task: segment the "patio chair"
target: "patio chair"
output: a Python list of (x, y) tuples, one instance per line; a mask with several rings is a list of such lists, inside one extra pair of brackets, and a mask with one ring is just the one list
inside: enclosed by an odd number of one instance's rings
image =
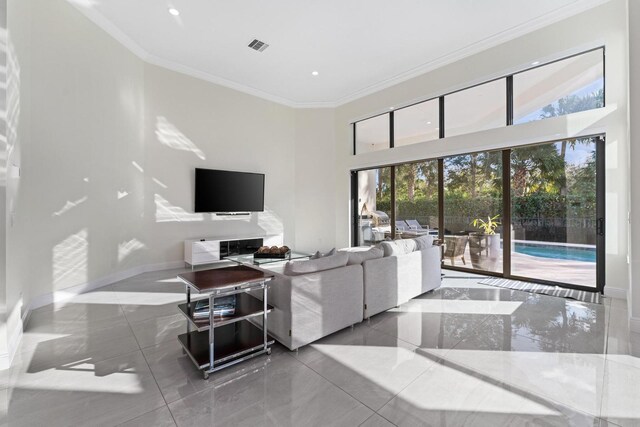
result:
[(396, 231), (404, 232), (405, 231), (409, 231), (411, 230), (408, 224), (403, 220), (397, 220), (395, 221), (396, 227)]
[(444, 236), (445, 244), (445, 250), (442, 258), (449, 258), (453, 267), (455, 264), (455, 259), (460, 256), (464, 266), (466, 264), (465, 257), (465, 252), (468, 241), (468, 236)]
[(409, 220), (405, 220), (406, 224), (408, 225), (411, 230), (426, 232), (430, 232), (428, 226), (425, 230), (422, 226), (417, 220), (413, 219)]
[(400, 235), (400, 237), (405, 238), (411, 238), (426, 235), (424, 234), (429, 234), (429, 230), (421, 230), (423, 231), (413, 229), (403, 220), (395, 220), (396, 228), (396, 233)]

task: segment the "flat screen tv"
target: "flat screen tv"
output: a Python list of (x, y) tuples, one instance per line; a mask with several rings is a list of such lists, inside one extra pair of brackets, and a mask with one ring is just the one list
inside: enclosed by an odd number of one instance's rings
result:
[(265, 178), (264, 174), (218, 170), (195, 168), (195, 213), (225, 213), (248, 212), (259, 212), (264, 210), (264, 188)]

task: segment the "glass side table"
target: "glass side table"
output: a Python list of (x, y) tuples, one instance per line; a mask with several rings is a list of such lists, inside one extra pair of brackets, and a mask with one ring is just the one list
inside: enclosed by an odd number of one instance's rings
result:
[(261, 265), (279, 262), (282, 262), (300, 259), (307, 259), (311, 257), (311, 254), (304, 253), (292, 251), (284, 258), (254, 258), (253, 254), (243, 255), (238, 255), (228, 256), (223, 259), (225, 259), (239, 264), (252, 265)]

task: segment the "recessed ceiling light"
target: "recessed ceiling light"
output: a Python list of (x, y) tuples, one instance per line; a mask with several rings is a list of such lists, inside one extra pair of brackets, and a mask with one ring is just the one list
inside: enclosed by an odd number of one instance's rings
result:
[(318, 76), (319, 74), (319, 72), (317, 71), (312, 71), (311, 75), (312, 74), (314, 76)]
[(180, 15), (180, 13), (177, 9), (173, 8), (169, 8), (168, 11), (171, 15), (176, 16)]
[(427, 124), (429, 125), (433, 122), (430, 121), (428, 121)]
[(389, 107), (389, 110), (394, 110), (394, 107)]
[(540, 61), (535, 61), (531, 63), (531, 65), (535, 65), (533, 66), (540, 64)]

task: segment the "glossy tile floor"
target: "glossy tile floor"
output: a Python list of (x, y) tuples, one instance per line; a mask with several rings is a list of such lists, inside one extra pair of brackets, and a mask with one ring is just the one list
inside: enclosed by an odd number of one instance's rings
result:
[(0, 373), (0, 385), (4, 414), (0, 423), (13, 426), (102, 425), (152, 426), (259, 425), (279, 426), (502, 425), (570, 425), (585, 426), (640, 425), (640, 336), (630, 336), (626, 326), (626, 303), (606, 298), (602, 306), (480, 285), (478, 276), (448, 271), (441, 288), (350, 329), (342, 331), (293, 353), (277, 345), (271, 356), (257, 358), (213, 375), (206, 382), (180, 350), (176, 338), (187, 326), (175, 306), (184, 299), (183, 286), (174, 279), (179, 270), (144, 274), (63, 303), (34, 310), (13, 368)]

